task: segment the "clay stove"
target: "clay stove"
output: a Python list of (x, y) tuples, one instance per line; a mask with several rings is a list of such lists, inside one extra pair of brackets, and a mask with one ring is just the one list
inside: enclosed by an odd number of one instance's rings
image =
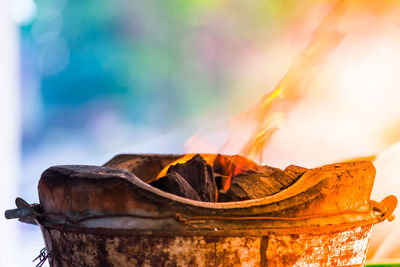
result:
[[(51, 266), (312, 266), (363, 266), (373, 225), (386, 219), (390, 219), (397, 202), (396, 197), (390, 196), (379, 202), (369, 200), (375, 176), (375, 168), (370, 161), (351, 162), (328, 165), (313, 169), (304, 169), (292, 183), (282, 190), (265, 197), (233, 202), (206, 202), (184, 198), (158, 189), (149, 184), (168, 166), (184, 155), (127, 154), (117, 156), (102, 166), (67, 165), (51, 167), (43, 173), (38, 186), (40, 204), (30, 205), (17, 198), (17, 209), (6, 211), (6, 218), (19, 217), (22, 221), (36, 223), (41, 227), (47, 248), (47, 256)], [(233, 156), (223, 156), (230, 161)]]

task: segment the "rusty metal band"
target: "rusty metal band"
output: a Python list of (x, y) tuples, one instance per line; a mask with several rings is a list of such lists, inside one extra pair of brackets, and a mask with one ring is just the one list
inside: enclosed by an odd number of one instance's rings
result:
[(153, 216), (130, 214), (115, 214), (101, 215), (91, 216), (83, 218), (77, 220), (73, 219), (67, 215), (62, 213), (53, 213), (49, 212), (36, 215), (41, 218), (48, 216), (58, 216), (64, 218), (66, 223), (77, 224), (85, 221), (92, 220), (110, 218), (116, 218), (127, 217), (143, 219), (159, 220), (168, 219), (173, 219), (186, 225), (201, 224), (206, 223), (206, 220), (225, 221), (258, 221), (262, 220), (275, 221), (302, 221), (310, 219), (330, 217), (345, 215), (365, 215), (370, 214), (371, 211), (358, 211), (346, 210), (346, 211), (327, 213), (303, 216), (295, 217), (287, 217), (265, 216), (197, 216), (185, 217), (178, 213), (171, 215), (157, 216)]
[[(234, 221), (241, 220), (239, 221), (254, 220), (266, 220), (289, 221), (300, 221), (309, 219), (329, 217), (344, 215), (365, 215), (370, 213), (370, 211), (358, 211), (346, 210), (344, 211), (336, 212), (319, 214), (303, 216), (293, 217), (288, 217), (266, 216), (195, 216), (187, 218), (181, 217), (182, 220), (188, 222), (192, 221), (209, 220), (221, 220)], [(176, 216), (180, 216), (179, 212)]]
[(221, 229), (202, 229), (194, 228), (178, 230), (149, 230), (127, 229), (101, 228), (102, 227), (90, 228), (77, 227), (73, 225), (61, 224), (54, 224), (50, 222), (43, 221), (39, 222), (46, 231), (55, 230), (62, 232), (72, 232), (99, 235), (108, 235), (113, 236), (117, 235), (140, 236), (147, 236), (151, 235), (164, 236), (206, 236), (225, 237), (230, 236), (235, 237), (264, 236), (270, 234), (319, 234), (329, 232), (337, 232), (356, 227), (371, 227), (377, 223), (376, 219), (371, 219), (355, 222), (349, 222), (331, 225), (296, 226), (294, 227), (270, 228), (237, 229), (231, 229), (227, 230)]

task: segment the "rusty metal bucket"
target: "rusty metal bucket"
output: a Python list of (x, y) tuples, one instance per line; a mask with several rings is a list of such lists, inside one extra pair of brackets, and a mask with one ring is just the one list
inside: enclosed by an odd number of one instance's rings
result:
[[(329, 165), (310, 170), (303, 174), (297, 182), (283, 191), (268, 197), (238, 202), (218, 203), (208, 203), (186, 199), (162, 191), (152, 187), (128, 171), (123, 162), (113, 168), (90, 166), (58, 166), (50, 168), (44, 172), (39, 183), (39, 193), (40, 205), (29, 205), (20, 199), (16, 200), (18, 209), (6, 212), (6, 217), (23, 217), (25, 221), (33, 221), (41, 227), (48, 252), (47, 256), (51, 266), (363, 266), (373, 225), (386, 219), (393, 219), (391, 215), (398, 202), (392, 195), (379, 202), (369, 200), (376, 171), (371, 162), (364, 161)], [(164, 159), (161, 169), (179, 156), (155, 155)], [(129, 155), (138, 158), (144, 155)]]

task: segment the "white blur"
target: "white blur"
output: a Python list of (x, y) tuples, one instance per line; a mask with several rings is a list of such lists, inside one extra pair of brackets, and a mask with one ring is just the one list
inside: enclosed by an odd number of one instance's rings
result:
[[(263, 155), (263, 163), (274, 166), (283, 167), (293, 164), (308, 167), (312, 167), (359, 157), (379, 154), (375, 162), (377, 172), (372, 199), (379, 201), (391, 194), (396, 195), (400, 200), (400, 142), (400, 108), (400, 18), (398, 9), (394, 9), (382, 17), (377, 18), (367, 15), (354, 18), (356, 22), (348, 23), (347, 34), (344, 40), (331, 55), (328, 61), (316, 76), (302, 100), (287, 117), (285, 124), (272, 138)], [(240, 77), (237, 84), (248, 84), (257, 80), (258, 89), (264, 84), (274, 88), (264, 74), (266, 69), (273, 70), (276, 85), (301, 47), (286, 36), (278, 40), (279, 44), (265, 49), (264, 58), (259, 55), (250, 56), (248, 62), (241, 67), (247, 71), (247, 77)], [(386, 222), (376, 226), (370, 244), (368, 257), (378, 261), (385, 259), (400, 259), (400, 208), (396, 208), (397, 219), (393, 222)], [(278, 63), (272, 67), (270, 62)], [(310, 16), (311, 20), (319, 16)], [(309, 21), (302, 24), (310, 25)], [(283, 54), (287, 55), (280, 61)]]
[[(1, 239), (0, 248), (0, 266), (26, 266), (38, 264), (31, 261), (38, 255), (39, 251), (44, 245), (40, 230), (37, 226), (23, 224), (16, 220), (6, 220), (3, 214), (6, 209), (15, 208), (14, 200), (18, 195), (20, 183), (20, 146), (21, 134), (19, 80), (19, 38), (18, 25), (23, 25), (30, 22), (33, 18), (36, 12), (36, 6), (33, 0), (14, 0), (10, 1), (0, 1), (0, 45), (0, 82), (1, 86), (0, 91), (0, 123), (1, 127), (0, 150), (0, 175), (1, 179), (0, 196), (0, 235)], [(49, 266), (45, 262), (44, 267)]]
[[(8, 6), (6, 1), (0, 1), (0, 40), (8, 40), (0, 42), (0, 56), (1, 60), (0, 69), (0, 82), (1, 86), (0, 93), (0, 122), (1, 126), (0, 151), (0, 175), (1, 179), (0, 204), (0, 209), (3, 213), (7, 208), (14, 206), (12, 195), (16, 195), (18, 183), (19, 142), (20, 136), (19, 124), (18, 87), (18, 68), (17, 64), (18, 60), (17, 53), (18, 53), (17, 26), (12, 23)], [(16, 262), (19, 257), (17, 247), (18, 221), (8, 222), (1, 213), (0, 220), (1, 225), (0, 230), (1, 243), (0, 246), (0, 266), (17, 266)]]

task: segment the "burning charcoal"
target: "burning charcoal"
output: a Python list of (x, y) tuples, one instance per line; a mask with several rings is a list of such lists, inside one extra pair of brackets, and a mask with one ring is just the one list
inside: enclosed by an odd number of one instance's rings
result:
[(231, 179), (234, 176), (241, 173), (252, 170), (257, 170), (260, 166), (256, 163), (244, 157), (238, 155), (232, 156), (228, 156), (219, 154), (215, 159), (213, 164), (213, 168), (214, 172), (219, 173), (223, 175), (219, 180), (221, 183), (218, 188), (226, 191), (230, 187)]
[(216, 180), (216, 185), (218, 190), (222, 190), (228, 179), (230, 179), (229, 176), (225, 175), (222, 175), (214, 172), (215, 182)]
[(214, 176), (212, 167), (206, 163), (206, 162), (198, 153), (190, 160), (183, 164), (179, 164), (173, 165), (168, 169), (167, 173), (175, 172), (180, 174), (191, 186), (198, 194), (201, 200), (201, 201), (212, 202), (216, 202), (217, 196), (217, 188)]
[(268, 168), (268, 172), (264, 173), (243, 173), (233, 177), (231, 185), (229, 189), (225, 192), (220, 192), (218, 200), (220, 202), (240, 201), (244, 200), (255, 199), (264, 197), (272, 195), (288, 187), (296, 181), (300, 177), (299, 172), (289, 171), (284, 171), (273, 168), (275, 170), (271, 172)]
[(170, 172), (172, 173), (169, 173), (165, 176), (158, 179), (150, 183), (152, 186), (169, 193), (186, 198), (200, 201), (200, 198), (190, 185), (182, 176), (175, 172)]
[(213, 168), (214, 172), (220, 173), (224, 175), (231, 175), (233, 176), (244, 172), (249, 170), (258, 171), (260, 167), (259, 165), (251, 160), (239, 155), (229, 156), (218, 154), (214, 161)]
[(213, 163), (213, 169), (214, 173), (219, 173), (225, 175), (227, 174), (227, 167), (229, 164), (229, 163), (231, 156), (227, 156), (219, 154), (218, 154)]
[(213, 169), (215, 173), (219, 173), (228, 177), (228, 179), (222, 180), (222, 189), (226, 191), (230, 188), (231, 178), (239, 174), (248, 173), (271, 173), (279, 169), (267, 166), (261, 166), (255, 162), (251, 160), (239, 155), (229, 156), (218, 154), (214, 161), (213, 165)]

